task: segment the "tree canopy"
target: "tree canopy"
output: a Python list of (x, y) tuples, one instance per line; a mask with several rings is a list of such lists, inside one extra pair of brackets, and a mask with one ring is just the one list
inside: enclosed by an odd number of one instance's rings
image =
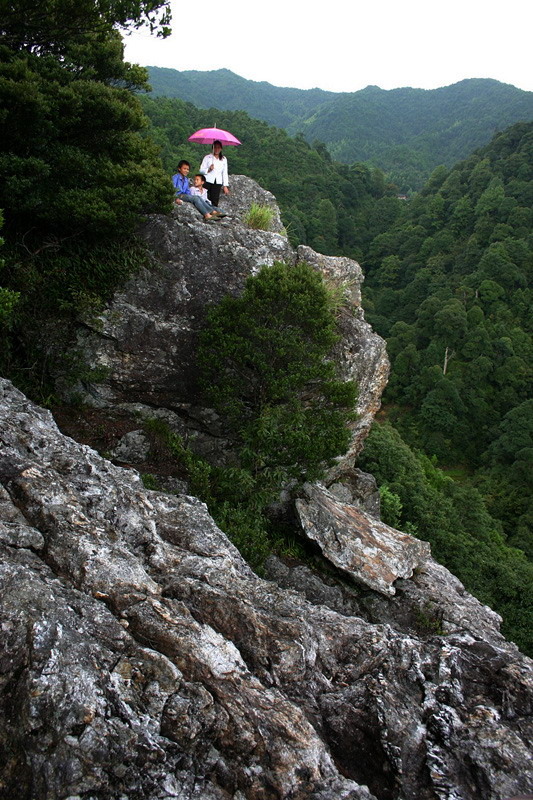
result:
[(168, 184), (162, 173), (155, 146), (140, 134), (146, 123), (139, 103), (129, 88), (146, 86), (146, 71), (123, 62), (122, 40), (115, 26), (147, 24), (153, 28), (168, 21), (168, 4), (149, 0), (127, 2), (82, 0), (78, 2), (50, 0), (43, 2), (8, 2), (1, 17), (3, 38), (0, 66), (0, 207), (4, 209), (7, 233), (15, 227), (22, 230), (41, 225), (44, 231), (72, 235), (91, 230), (130, 228), (140, 210), (161, 207), (169, 198)]
[[(168, 33), (169, 9), (168, 0), (0, 0), (0, 205), (5, 219), (5, 265), (0, 278), (4, 297), (21, 297), (13, 323), (17, 347), (26, 346), (32, 337), (36, 310), (55, 315), (105, 296), (127, 273), (129, 238), (143, 212), (169, 210), (173, 194), (170, 178), (163, 171), (156, 145), (145, 135), (146, 119), (133, 89), (146, 87), (146, 70), (124, 62), (120, 28), (145, 25), (164, 36)], [(0, 355), (3, 367), (10, 348), (6, 344)], [(117, 242), (124, 242), (123, 254), (118, 255)]]
[[(533, 180), (533, 123), (519, 123), (493, 139), (492, 143), (452, 169), (437, 169), (426, 186), (385, 233), (375, 237), (368, 250), (365, 304), (368, 318), (387, 341), (393, 371), (383, 399), (389, 416), (408, 444), (433, 457), (457, 474), (460, 484), (478, 492), (493, 520), (493, 527), (504, 534), (497, 547), (519, 548), (530, 560), (533, 555), (533, 451), (531, 443), (531, 390), (533, 383), (533, 344), (531, 324), (533, 261), (533, 214), (531, 207)], [(437, 557), (466, 580), (467, 587), (483, 598), (481, 575), (488, 582), (492, 573), (470, 558), (470, 574), (456, 560), (454, 540), (447, 535), (438, 538)], [(514, 599), (498, 600), (497, 608), (521, 626), (527, 618), (523, 590), (515, 590)], [(502, 580), (504, 554), (493, 552), (487, 563), (503, 562), (495, 573)], [(512, 585), (510, 564), (520, 561), (515, 551), (507, 554), (509, 568), (505, 578)], [(413, 514), (412, 505), (398, 489), (402, 481), (395, 479), (397, 492), (405, 500), (406, 515)], [(454, 491), (456, 503), (466, 502), (466, 496)], [(427, 537), (436, 541), (440, 524)]]
[(3, 44), (13, 51), (30, 53), (38, 55), (50, 54), (68, 57), (76, 44), (83, 44), (88, 35), (106, 35), (116, 28), (147, 26), (151, 32), (163, 37), (170, 34), (169, 24), (171, 19), (169, 0), (0, 0), (0, 32)]

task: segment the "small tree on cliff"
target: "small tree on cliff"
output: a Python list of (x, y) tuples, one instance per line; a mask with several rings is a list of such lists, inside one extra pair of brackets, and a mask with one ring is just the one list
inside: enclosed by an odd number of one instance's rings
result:
[(286, 479), (316, 479), (335, 456), (345, 451), (349, 441), (348, 419), (352, 416), (356, 393), (354, 384), (336, 379), (334, 364), (327, 358), (337, 338), (331, 298), (319, 274), (305, 263), (294, 266), (277, 263), (248, 279), (241, 298), (227, 297), (209, 313), (206, 328), (202, 334), (199, 356), (207, 398), (222, 415), (238, 445), (241, 465), (262, 485), (278, 485)]

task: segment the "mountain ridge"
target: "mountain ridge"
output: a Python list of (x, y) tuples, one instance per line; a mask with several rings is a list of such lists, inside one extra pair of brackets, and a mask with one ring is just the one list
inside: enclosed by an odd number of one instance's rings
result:
[(449, 86), (429, 90), (406, 87), (387, 90), (371, 85), (352, 93), (337, 93), (319, 89), (301, 89), (277, 87), (267, 82), (249, 81), (226, 69), (204, 72), (191, 70), (183, 72), (166, 68), (148, 67), (153, 96), (177, 97), (201, 107), (245, 111), (251, 116), (285, 129), (292, 136), (302, 134), (308, 142), (320, 141), (325, 143), (331, 156), (342, 163), (362, 162), (381, 168), (402, 191), (418, 190), (436, 167), (442, 164), (450, 167), (479, 147), (488, 143), (494, 134), (517, 122), (533, 119), (533, 93), (489, 78), (465, 79)]

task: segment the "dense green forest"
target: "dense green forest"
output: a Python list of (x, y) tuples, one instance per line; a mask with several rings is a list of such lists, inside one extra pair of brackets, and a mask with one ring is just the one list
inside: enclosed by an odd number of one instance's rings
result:
[(142, 212), (170, 210), (174, 193), (167, 175), (163, 171), (156, 144), (143, 134), (147, 122), (133, 89), (146, 88), (146, 70), (123, 61), (123, 43), (117, 27), (146, 25), (164, 35), (168, 30), (168, 8), (164, 0), (115, 0), (56, 3), (51, 0), (12, 1), (0, 19), (0, 201), (4, 222), (3, 266), (0, 273), (0, 370), (15, 377), (22, 388), (34, 388), (39, 373), (44, 386), (50, 359), (64, 350), (58, 339), (61, 331), (68, 342), (68, 320), (85, 308), (93, 308), (113, 291), (145, 257), (131, 236)]
[[(411, 525), (432, 543), (435, 552), (474, 592), (500, 610), (515, 602), (520, 611), (522, 634), (512, 633), (521, 641), (532, 621), (526, 610), (531, 601), (533, 542), (533, 401), (531, 397), (533, 370), (532, 312), (533, 240), (533, 124), (518, 123), (451, 170), (437, 169), (421, 194), (406, 206), (394, 225), (370, 244), (365, 265), (367, 280), (365, 305), (368, 319), (386, 339), (393, 368), (384, 399), (387, 416), (415, 452), (435, 456), (457, 480), (446, 483), (444, 473), (437, 480), (447, 500), (440, 502), (441, 522), (427, 529), (430, 514), (421, 525), (420, 506), (437, 513), (440, 505), (410, 492), (399, 439), (375, 431), (362, 460), (404, 504), (399, 520), (403, 527)], [(451, 497), (462, 521), (445, 508)], [(420, 491), (429, 492), (428, 479), (417, 481)], [(394, 464), (390, 454), (394, 446), (399, 454)]]
[(520, 123), (494, 138), (492, 143), (452, 169), (438, 168), (420, 194), (408, 202), (397, 200), (395, 186), (386, 183), (382, 173), (359, 164), (349, 169), (332, 160), (322, 144), (311, 145), (238, 112), (201, 111), (184, 101), (148, 97), (142, 100), (170, 171), (182, 154), (198, 165), (205, 148), (184, 144), (189, 130), (216, 122), (237, 134), (244, 146), (227, 151), (232, 171), (247, 173), (276, 194), (293, 241), (305, 242), (322, 252), (358, 257), (367, 273), (366, 316), (388, 341), (393, 370), (385, 399), (387, 416), (396, 429), (374, 430), (361, 463), (381, 480), (385, 519), (430, 541), (439, 560), (456, 572), (468, 588), (505, 615), (506, 633), (530, 651), (532, 592), (531, 484), (532, 456), (530, 291), (532, 230), (531, 124)]
[(533, 94), (491, 79), (471, 79), (434, 90), (403, 88), (386, 91), (374, 85), (353, 93), (342, 93), (275, 87), (268, 83), (249, 81), (225, 69), (208, 72), (174, 70), (149, 66), (150, 81), (155, 96), (177, 97), (203, 107), (214, 105), (221, 109), (246, 111), (253, 117), (283, 128), (293, 136), (300, 132), (308, 142), (323, 141), (334, 159), (347, 164), (357, 162), (381, 168), (403, 193), (421, 189), (434, 168), (442, 164), (450, 167), (478, 147), (488, 143), (494, 134), (514, 123), (533, 119)]
[[(185, 142), (193, 129), (214, 123), (232, 130), (244, 143), (229, 152), (230, 172), (249, 174), (276, 195), (292, 242), (305, 242), (321, 252), (358, 257), (368, 276), (365, 300), (367, 316), (388, 340), (393, 369), (385, 401), (386, 421), (375, 426), (360, 464), (380, 480), (385, 519), (430, 541), (436, 556), (457, 574), (470, 590), (505, 615), (504, 631), (527, 652), (533, 653), (531, 501), (533, 438), (531, 387), (531, 295), (533, 192), (532, 124), (518, 123), (452, 169), (438, 168), (422, 191), (409, 202), (397, 200), (397, 187), (385, 180), (382, 170), (356, 163), (348, 167), (333, 160), (325, 145), (251, 119), (244, 111), (201, 110), (183, 100), (142, 96), (147, 76), (141, 68), (125, 64), (117, 26), (146, 24), (166, 32), (166, 4), (80, 1), (71, 5), (35, 2), (10, 4), (13, 12), (3, 19), (0, 71), (0, 207), (3, 212), (3, 243), (0, 270), (1, 371), (42, 402), (53, 389), (51, 366), (62, 359), (69, 322), (81, 312), (95, 310), (144, 261), (144, 251), (133, 235), (140, 214), (171, 209), (172, 189), (169, 177), (183, 156), (198, 166), (205, 149)], [(64, 366), (71, 372), (85, 367), (72, 363)]]
[(510, 540), (532, 553), (533, 541), (527, 540), (526, 531), (533, 521), (533, 509), (524, 493), (520, 501), (516, 491), (532, 480), (526, 465), (532, 454), (532, 420), (530, 395), (533, 375), (532, 309), (533, 245), (533, 124), (518, 124), (494, 138), (492, 143), (449, 171), (439, 168), (426, 187), (388, 231), (375, 238), (367, 252), (366, 312), (379, 332), (386, 337), (393, 368), (385, 399), (405, 440), (447, 463), (462, 465), (466, 472), (478, 471), (481, 487), (494, 476), (494, 486), (486, 486), (490, 508), (503, 520)]

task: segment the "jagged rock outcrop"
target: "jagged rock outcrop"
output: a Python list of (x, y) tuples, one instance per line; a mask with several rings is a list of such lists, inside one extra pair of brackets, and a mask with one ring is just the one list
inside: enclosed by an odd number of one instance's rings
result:
[(429, 544), (414, 537), (391, 528), (350, 503), (343, 503), (322, 486), (308, 484), (304, 487), (306, 499), (296, 499), (296, 507), (305, 535), (320, 546), (321, 551), (331, 563), (368, 587), (386, 594), (395, 594), (394, 582), (399, 578), (411, 577), (415, 568), (428, 559), (430, 552)]
[[(256, 576), (195, 498), (146, 491), (135, 471), (121, 469), (59, 432), (48, 412), (36, 407), (6, 381), (0, 381), (0, 749), (0, 799), (41, 800), (83, 798), (87, 800), (304, 800), (498, 800), (533, 790), (530, 756), (533, 686), (532, 664), (500, 636), (497, 616), (467, 595), (459, 582), (429, 558), (422, 559), (412, 579), (398, 579), (394, 596), (349, 587), (320, 593), (320, 578), (299, 575), (309, 599)], [(414, 609), (427, 614), (429, 606), (440, 611), (440, 629), (416, 633), (407, 619)]]
[[(195, 360), (197, 334), (204, 323), (207, 308), (227, 294), (239, 295), (248, 276), (257, 273), (261, 266), (281, 260), (292, 264), (303, 259), (322, 273), (329, 284), (345, 296), (337, 312), (341, 337), (334, 355), (343, 378), (357, 381), (359, 392), (351, 447), (330, 475), (330, 482), (338, 479), (352, 467), (376, 411), (388, 376), (388, 363), (384, 343), (364, 320), (361, 304), (360, 288), (363, 278), (359, 265), (351, 259), (321, 256), (306, 246), (293, 250), (283, 234), (275, 197), (245, 176), (232, 176), (232, 194), (220, 201), (230, 216), (217, 224), (205, 224), (196, 210), (187, 204), (176, 207), (171, 216), (158, 215), (148, 218), (141, 231), (152, 253), (154, 268), (139, 273), (116, 295), (104, 313), (80, 326), (77, 344), (87, 365), (107, 370), (107, 377), (100, 383), (75, 387), (86, 401), (103, 407), (126, 404), (129, 409), (145, 416), (163, 416), (175, 431), (187, 435), (192, 447), (216, 460), (225, 449), (217, 416), (203, 407), (198, 393)], [(271, 231), (252, 230), (241, 221), (252, 202), (270, 206), (274, 213)]]

